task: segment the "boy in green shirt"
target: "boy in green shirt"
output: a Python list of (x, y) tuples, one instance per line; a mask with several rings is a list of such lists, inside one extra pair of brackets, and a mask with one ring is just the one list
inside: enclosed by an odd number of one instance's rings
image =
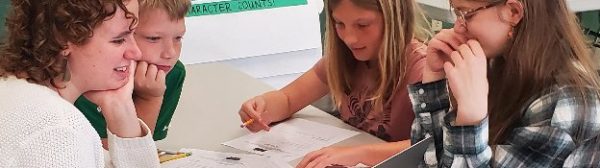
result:
[[(142, 119), (150, 128), (153, 132), (153, 136), (154, 140), (160, 140), (165, 138), (168, 130), (168, 126), (170, 122), (178, 103), (182, 88), (185, 76), (185, 69), (183, 64), (178, 60), (182, 46), (181, 41), (186, 30), (184, 18), (191, 6), (191, 0), (139, 0), (140, 6), (138, 25), (135, 31), (135, 39), (142, 53), (142, 59), (138, 62), (135, 73), (134, 82), (135, 84), (133, 96), (138, 118)], [(75, 103), (103, 139), (103, 147), (107, 150), (106, 141), (106, 123), (100, 109), (94, 104), (82, 96)]]

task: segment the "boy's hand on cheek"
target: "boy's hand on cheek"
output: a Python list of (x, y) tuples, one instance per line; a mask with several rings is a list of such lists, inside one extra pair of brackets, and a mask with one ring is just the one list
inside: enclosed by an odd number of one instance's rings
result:
[(162, 99), (166, 89), (166, 84), (165, 80), (166, 74), (164, 71), (158, 69), (156, 65), (148, 63), (144, 61), (139, 61), (135, 72), (134, 89), (134, 94), (137, 98), (141, 98), (147, 100), (158, 99)]

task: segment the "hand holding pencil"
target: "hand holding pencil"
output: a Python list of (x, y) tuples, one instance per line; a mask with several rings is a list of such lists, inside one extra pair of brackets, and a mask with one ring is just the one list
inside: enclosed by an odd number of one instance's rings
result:
[(242, 128), (243, 128), (253, 123), (254, 121), (254, 119), (250, 119), (248, 120), (239, 126)]
[(266, 111), (265, 109), (266, 105), (265, 100), (260, 96), (251, 99), (245, 102), (242, 106), (239, 112), (242, 124), (239, 126), (242, 128), (246, 128), (252, 132), (257, 132), (262, 130), (269, 131), (270, 127), (268, 126), (271, 122), (263, 120), (263, 115)]

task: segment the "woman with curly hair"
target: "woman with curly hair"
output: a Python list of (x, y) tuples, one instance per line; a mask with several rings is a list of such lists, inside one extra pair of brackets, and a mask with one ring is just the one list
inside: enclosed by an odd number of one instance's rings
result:
[(102, 108), (102, 113), (106, 119), (112, 164), (117, 167), (158, 167), (157, 151), (148, 126), (136, 117), (136, 111), (131, 97), (133, 86), (132, 74), (129, 70), (135, 67), (134, 60), (139, 59), (140, 53), (133, 36), (138, 8), (138, 0), (52, 0), (17, 0), (11, 2), (12, 8), (7, 18), (8, 38), (0, 52), (0, 96), (0, 140), (0, 165), (11, 167), (104, 167), (103, 151), (98, 135), (92, 126), (72, 103), (82, 94)]

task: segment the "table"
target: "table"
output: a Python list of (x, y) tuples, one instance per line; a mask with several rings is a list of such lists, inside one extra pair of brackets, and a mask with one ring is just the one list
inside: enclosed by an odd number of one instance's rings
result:
[[(157, 142), (158, 149), (175, 150), (182, 148), (193, 148), (212, 151), (236, 153), (247, 153), (247, 152), (221, 145), (221, 143), (248, 134), (248, 131), (239, 127), (241, 123), (238, 113), (240, 106), (245, 100), (273, 89), (266, 84), (226, 65), (216, 63), (200, 64), (186, 65), (186, 69), (187, 73), (179, 104), (170, 125), (167, 138)], [(335, 146), (343, 146), (364, 144), (384, 142), (384, 141), (363, 131), (359, 130), (324, 112), (311, 106), (309, 106), (296, 113), (293, 117), (301, 118), (342, 128), (360, 132), (360, 134), (333, 145)], [(301, 159), (302, 158), (289, 162), (292, 165), (296, 165)]]

